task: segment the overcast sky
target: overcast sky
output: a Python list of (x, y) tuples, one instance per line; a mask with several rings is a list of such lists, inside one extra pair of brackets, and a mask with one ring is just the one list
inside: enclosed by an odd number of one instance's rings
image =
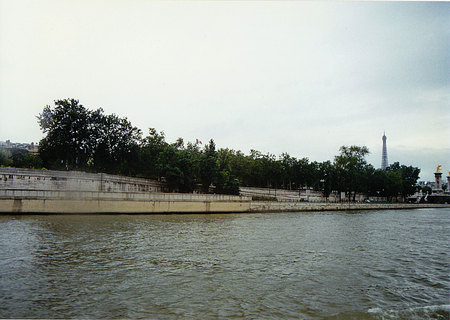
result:
[(449, 2), (331, 2), (221, 1), (167, 2), (130, 0), (40, 1), (0, 0), (0, 141), (38, 142), (43, 136), (35, 119), (45, 105), (53, 105), (55, 99), (75, 98), (90, 109), (103, 108), (107, 114), (114, 113), (127, 118), (147, 135), (149, 126), (164, 131), (170, 143), (181, 137), (188, 141), (215, 139), (216, 146), (240, 150), (247, 154), (252, 149), (277, 155), (286, 152), (297, 158), (307, 157), (312, 161), (332, 160), (342, 145), (366, 145), (371, 152), (367, 160), (379, 169), (381, 162), (382, 134), (386, 131), (389, 161), (421, 167), (421, 180), (433, 180), (437, 164), (442, 164), (445, 176), (450, 169), (450, 8)]

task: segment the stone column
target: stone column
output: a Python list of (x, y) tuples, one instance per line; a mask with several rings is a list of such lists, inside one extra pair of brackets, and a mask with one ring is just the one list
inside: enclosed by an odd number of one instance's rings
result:
[(442, 173), (440, 172), (435, 172), (435, 188), (432, 190), (435, 191), (437, 193), (441, 193), (442, 191)]
[(447, 177), (447, 187), (446, 191), (447, 193), (450, 192), (450, 172), (449, 170), (449, 175)]

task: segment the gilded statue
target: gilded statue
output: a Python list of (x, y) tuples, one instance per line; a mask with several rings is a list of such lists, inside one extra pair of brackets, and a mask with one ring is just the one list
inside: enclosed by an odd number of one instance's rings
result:
[(442, 172), (440, 171), (442, 166), (443, 165), (438, 165), (436, 171), (438, 173)]

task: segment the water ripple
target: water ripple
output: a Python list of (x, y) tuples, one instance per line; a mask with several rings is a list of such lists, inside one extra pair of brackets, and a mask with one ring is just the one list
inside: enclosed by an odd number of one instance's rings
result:
[(358, 214), (336, 213), (305, 214), (301, 213), (278, 214), (182, 215), (155, 216), (133, 215), (0, 216), (0, 318), (79, 318), (226, 319), (271, 319), (290, 318), (315, 319), (448, 319), (449, 265), (449, 209), (373, 211)]

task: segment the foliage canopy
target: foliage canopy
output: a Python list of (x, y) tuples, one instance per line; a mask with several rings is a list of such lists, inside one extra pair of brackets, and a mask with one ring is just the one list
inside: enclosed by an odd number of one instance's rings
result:
[[(165, 182), (169, 191), (186, 192), (198, 191), (231, 194), (239, 194), (239, 186), (247, 186), (292, 189), (310, 188), (323, 191), (327, 197), (332, 191), (345, 192), (349, 200), (358, 192), (370, 195), (388, 197), (406, 196), (414, 192), (419, 175), (420, 169), (395, 163), (384, 170), (374, 168), (364, 160), (370, 150), (364, 146), (342, 146), (333, 162), (329, 161), (321, 162), (311, 161), (307, 158), (296, 158), (284, 153), (277, 157), (271, 153), (264, 154), (254, 149), (247, 155), (239, 151), (223, 148), (217, 150), (213, 138), (201, 148), (198, 143), (185, 142), (181, 137), (174, 143), (166, 142), (164, 131), (159, 132), (154, 128), (150, 128), (147, 136), (143, 137), (141, 131), (124, 118), (114, 115), (105, 115), (103, 109), (89, 110), (74, 99), (55, 100), (55, 107), (46, 106), (38, 116), (38, 122), (42, 130), (46, 135), (41, 141), (39, 147), (41, 162), (47, 168), (68, 170), (77, 169), (158, 179)], [(7, 162), (8, 158), (4, 151), (0, 156), (0, 161)]]

